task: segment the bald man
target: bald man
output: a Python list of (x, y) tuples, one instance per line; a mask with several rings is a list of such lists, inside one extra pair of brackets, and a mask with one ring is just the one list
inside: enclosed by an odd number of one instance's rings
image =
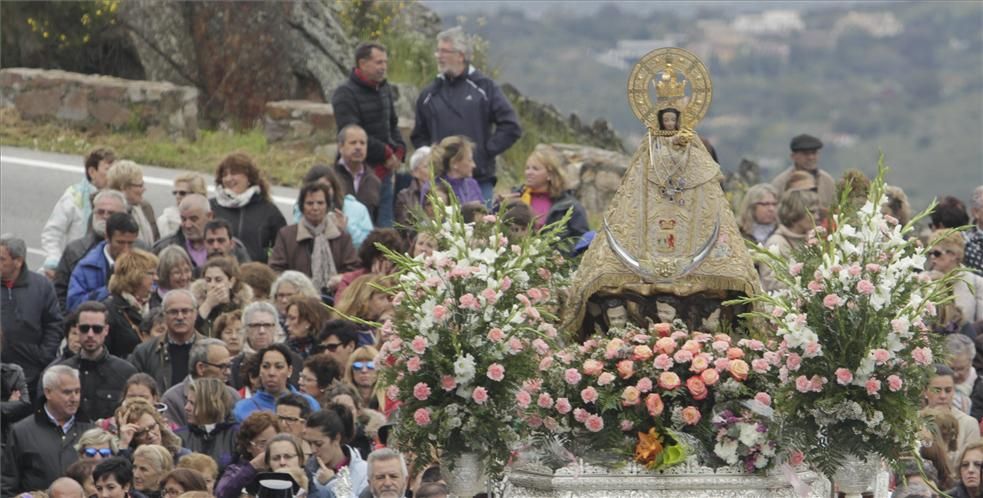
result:
[(208, 249), (205, 240), (205, 226), (214, 218), (209, 202), (205, 196), (198, 194), (188, 194), (179, 205), (181, 224), (180, 230), (172, 236), (162, 239), (154, 246), (154, 252), (158, 254), (165, 248), (171, 245), (177, 245), (183, 248), (191, 258), (195, 275), (197, 276), (208, 257)]
[(85, 498), (83, 487), (77, 482), (71, 478), (63, 477), (52, 482), (47, 491), (49, 498)]

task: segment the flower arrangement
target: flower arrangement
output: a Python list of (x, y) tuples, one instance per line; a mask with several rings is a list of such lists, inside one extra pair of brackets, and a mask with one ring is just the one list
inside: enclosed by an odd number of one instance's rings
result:
[(433, 234), (439, 247), (431, 256), (411, 258), (391, 252), (387, 254), (400, 270), (395, 291), (396, 315), (388, 330), (390, 335), (380, 348), (383, 381), (389, 384), (388, 398), (399, 403), (399, 414), (394, 436), (402, 447), (414, 449), (417, 467), (439, 457), (446, 464), (463, 453), (479, 453), (486, 471), (493, 475), (501, 472), (513, 447), (527, 428), (516, 412), (531, 402), (523, 396), (522, 385), (537, 374), (541, 355), (549, 354), (557, 331), (550, 322), (558, 305), (557, 287), (566, 281), (566, 261), (553, 249), (566, 219), (520, 241), (509, 241), (508, 229), (496, 215), (485, 215), (473, 223), (465, 223), (456, 202), (446, 207), (435, 197), (437, 215), (434, 223), (418, 227)]
[[(540, 366), (545, 381), (525, 386), (530, 398), (536, 399), (538, 412), (530, 417), (530, 424), (548, 435), (563, 435), (580, 455), (613, 449), (654, 470), (683, 462), (690, 454), (715, 455), (732, 464), (740, 463), (750, 470), (764, 469), (772, 463), (776, 446), (769, 436), (767, 413), (771, 404), (770, 390), (781, 362), (780, 356), (763, 342), (755, 339), (735, 339), (728, 335), (685, 331), (661, 322), (643, 330), (631, 326), (589, 339), (584, 344), (559, 351), (544, 359)], [(737, 439), (748, 443), (749, 451), (731, 453), (729, 439), (717, 432), (726, 426), (735, 425), (735, 421), (765, 428), (752, 440), (739, 432)], [(732, 410), (715, 413), (726, 406)]]
[(926, 323), (935, 313), (936, 306), (945, 301), (940, 287), (951, 281), (952, 275), (933, 281), (923, 271), (926, 250), (916, 241), (906, 239), (916, 222), (928, 214), (931, 207), (904, 226), (879, 210), (884, 198), (884, 168), (882, 164), (864, 205), (851, 213), (845, 192), (837, 214), (831, 218), (831, 232), (817, 226), (810, 234), (804, 247), (784, 259), (764, 248), (755, 248), (756, 259), (770, 266), (786, 288), (773, 293), (734, 301), (758, 306), (751, 314), (769, 326), (781, 340), (782, 363), (778, 371), (781, 383), (775, 394), (776, 409), (790, 438), (790, 445), (804, 453), (807, 460), (828, 475), (832, 475), (850, 453), (862, 458), (873, 452), (892, 464), (917, 444), (916, 436), (921, 423), (918, 404), (940, 350)]

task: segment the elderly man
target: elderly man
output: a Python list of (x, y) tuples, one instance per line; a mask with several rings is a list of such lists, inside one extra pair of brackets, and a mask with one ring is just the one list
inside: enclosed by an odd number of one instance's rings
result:
[(3, 332), (2, 362), (17, 364), (23, 369), (27, 383), (30, 388), (37, 385), (38, 379), (43, 369), (55, 359), (62, 336), (62, 317), (52, 283), (43, 276), (28, 270), (25, 261), (27, 248), (23, 240), (8, 235), (0, 236), (0, 294), (0, 328)]
[(63, 475), (68, 466), (78, 460), (78, 453), (75, 447), (82, 433), (93, 426), (89, 423), (77, 421), (75, 416), (80, 402), (80, 384), (78, 371), (64, 365), (48, 367), (43, 377), (45, 404), (35, 415), (18, 422), (12, 427), (8, 446), (5, 450), (2, 469), (2, 496), (12, 496), (22, 492), (47, 488), (54, 480)]
[(83, 487), (75, 480), (67, 477), (63, 477), (54, 481), (47, 490), (48, 498), (85, 498)]
[(367, 134), (366, 162), (374, 171), (381, 183), (379, 205), (373, 219), (375, 226), (389, 227), (393, 225), (393, 174), (398, 168), (405, 156), (406, 148), (398, 127), (398, 117), (394, 108), (395, 94), (386, 80), (388, 60), (386, 48), (378, 43), (363, 43), (356, 48), (355, 55), (356, 66), (348, 79), (335, 90), (332, 99), (338, 129), (351, 124), (360, 125)]
[(778, 190), (780, 198), (785, 191), (790, 177), (794, 171), (803, 171), (813, 176), (816, 181), (816, 191), (818, 195), (820, 204), (823, 208), (828, 209), (835, 201), (836, 189), (835, 182), (832, 176), (818, 167), (818, 162), (820, 155), (820, 150), (823, 146), (822, 141), (815, 137), (807, 134), (800, 134), (792, 139), (790, 143), (792, 166), (772, 180), (772, 185)]
[(252, 262), (247, 250), (240, 240), (232, 236), (232, 230), (230, 224), (224, 218), (211, 219), (205, 226), (204, 231), (204, 240), (207, 252), (209, 258), (218, 256), (225, 257), (234, 257), (241, 264)]
[(128, 362), (111, 354), (105, 346), (105, 342), (110, 332), (108, 322), (108, 310), (104, 304), (94, 301), (88, 301), (78, 307), (78, 326), (81, 348), (77, 355), (64, 360), (59, 364), (68, 366), (79, 371), (82, 393), (77, 418), (82, 421), (93, 422), (99, 419), (111, 417), (122, 400), (121, 394), (129, 377), (138, 371)]
[(390, 448), (384, 448), (373, 451), (368, 457), (367, 465), (368, 494), (364, 491), (359, 498), (402, 498), (406, 496), (408, 480), (408, 473), (404, 458), (399, 452)]
[(338, 134), (339, 158), (335, 166), (335, 171), (340, 179), (345, 185), (347, 193), (352, 195), (367, 208), (374, 221), (376, 221), (380, 203), (381, 189), (381, 182), (370, 169), (366, 162), (368, 137), (365, 130), (357, 124), (350, 124), (341, 128)]
[[(284, 342), (285, 334), (280, 324), (278, 312), (275, 307), (267, 302), (259, 301), (249, 304), (242, 312), (242, 326), (245, 331), (246, 343), (252, 351), (258, 351), (276, 342)], [(233, 387), (241, 388), (248, 379), (240, 378), (240, 366), (246, 354), (239, 354), (232, 360), (231, 370)], [(292, 351), (291, 366), (293, 370), (288, 383), (295, 386), (300, 373), (303, 369), (303, 357)]]
[[(230, 379), (231, 365), (231, 356), (224, 342), (218, 339), (206, 338), (195, 342), (190, 351), (189, 360), (189, 376), (166, 391), (161, 400), (167, 407), (167, 414), (169, 419), (180, 427), (187, 426), (187, 421), (184, 407), (187, 400), (186, 391), (188, 383), (191, 379), (204, 378), (217, 378), (228, 384)], [(236, 390), (227, 386), (228, 390), (236, 401), (241, 398)]]
[(70, 277), (72, 272), (78, 263), (95, 245), (104, 240), (105, 236), (107, 221), (112, 214), (125, 212), (127, 204), (123, 193), (115, 190), (101, 190), (95, 197), (93, 201), (93, 208), (90, 223), (90, 228), (83, 237), (71, 241), (65, 248), (55, 271), (54, 284), (59, 302), (64, 310), (66, 302)]
[(194, 298), (190, 291), (183, 289), (174, 289), (165, 294), (162, 305), (166, 330), (163, 335), (143, 342), (129, 356), (128, 361), (140, 372), (147, 373), (155, 379), (161, 392), (166, 391), (172, 386), (181, 382), (188, 376), (190, 365), (190, 351), (195, 342), (205, 338), (194, 329), (197, 312), (197, 306)]
[(135, 220), (127, 213), (115, 213), (108, 218), (106, 228), (106, 240), (95, 245), (79, 262), (71, 274), (66, 302), (66, 310), (72, 311), (83, 302), (88, 300), (101, 301), (108, 297), (108, 284), (116, 259), (122, 255), (132, 250), (138, 237), (139, 227)]
[(964, 233), (966, 239), (964, 263), (971, 270), (979, 276), (983, 276), (983, 185), (974, 188), (969, 210), (974, 225), (971, 229)]
[(410, 138), (414, 147), (429, 146), (440, 142), (443, 138), (454, 135), (464, 135), (474, 142), (474, 160), (476, 167), (473, 175), (481, 187), (485, 202), (492, 200), (493, 188), (497, 180), (495, 158), (504, 152), (520, 138), (522, 132), (514, 109), (494, 81), (482, 74), (470, 64), (472, 54), (469, 42), (462, 28), (456, 27), (437, 34), (437, 62), (440, 73), (434, 81), (420, 92), (416, 105), (415, 125)]
[(56, 268), (67, 243), (81, 237), (85, 234), (92, 207), (91, 196), (101, 189), (105, 188), (108, 182), (107, 175), (115, 159), (115, 154), (111, 149), (99, 148), (90, 152), (84, 160), (85, 179), (67, 188), (57, 202), (41, 232), (41, 242), (46, 255), (44, 267), (50, 279), (54, 277)]
[(196, 276), (200, 273), (200, 269), (208, 259), (208, 248), (205, 242), (205, 228), (208, 222), (213, 219), (213, 214), (207, 198), (199, 194), (188, 194), (179, 205), (181, 224), (180, 230), (172, 236), (162, 239), (154, 245), (153, 251), (158, 254), (166, 247), (173, 245), (177, 245), (183, 248), (191, 258), (194, 272)]

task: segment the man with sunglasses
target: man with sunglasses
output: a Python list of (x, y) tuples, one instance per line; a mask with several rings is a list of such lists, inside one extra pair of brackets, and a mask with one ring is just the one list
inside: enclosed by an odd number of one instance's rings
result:
[(818, 168), (818, 162), (823, 144), (821, 140), (808, 134), (800, 134), (792, 139), (790, 145), (791, 152), (790, 157), (794, 165), (784, 171), (772, 180), (772, 185), (779, 191), (779, 198), (784, 193), (790, 177), (794, 171), (802, 171), (810, 174), (816, 179), (816, 190), (821, 206), (827, 210), (835, 200), (836, 190), (835, 181), (831, 175), (825, 171)]
[[(181, 382), (173, 386), (164, 393), (161, 400), (167, 407), (167, 416), (170, 421), (181, 427), (187, 426), (187, 418), (184, 408), (187, 401), (186, 391), (189, 380), (201, 378), (216, 378), (227, 384), (230, 380), (231, 366), (231, 356), (227, 347), (223, 341), (213, 338), (206, 338), (195, 342), (190, 351), (189, 360), (189, 376)], [(227, 385), (226, 389), (237, 402), (241, 397), (235, 389)]]
[(81, 421), (92, 422), (98, 419), (112, 417), (121, 400), (121, 394), (129, 377), (138, 371), (130, 363), (109, 353), (104, 344), (110, 332), (107, 317), (108, 311), (105, 305), (96, 301), (86, 301), (78, 307), (78, 326), (81, 348), (78, 354), (59, 363), (80, 371), (81, 398), (76, 418)]
[(340, 365), (347, 365), (349, 357), (357, 347), (358, 335), (357, 325), (350, 321), (337, 319), (326, 322), (321, 331), (318, 337), (318, 345), (314, 348), (313, 353), (317, 354), (322, 353), (334, 359)]

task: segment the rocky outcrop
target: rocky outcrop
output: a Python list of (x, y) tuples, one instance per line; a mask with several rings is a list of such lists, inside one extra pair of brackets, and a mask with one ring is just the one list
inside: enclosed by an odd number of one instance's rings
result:
[(502, 85), (503, 93), (509, 98), (519, 115), (524, 128), (528, 128), (531, 123), (540, 130), (546, 130), (552, 135), (569, 137), (569, 142), (592, 146), (622, 152), (626, 150), (612, 127), (604, 120), (599, 119), (589, 126), (583, 124), (577, 115), (573, 114), (565, 118), (553, 105), (539, 103), (524, 96), (513, 86), (507, 83)]
[(564, 155), (567, 162), (564, 166), (569, 188), (573, 189), (590, 217), (594, 218), (601, 215), (619, 187), (623, 176), (631, 159), (623, 153), (589, 146), (563, 143), (550, 144)]
[(0, 106), (16, 108), (23, 119), (42, 121), (56, 121), (86, 129), (119, 129), (143, 131), (153, 135), (165, 135), (175, 138), (196, 139), (198, 130), (197, 101), (198, 93), (195, 88), (160, 82), (136, 81), (103, 76), (93, 76), (56, 70), (11, 68), (0, 70)]

